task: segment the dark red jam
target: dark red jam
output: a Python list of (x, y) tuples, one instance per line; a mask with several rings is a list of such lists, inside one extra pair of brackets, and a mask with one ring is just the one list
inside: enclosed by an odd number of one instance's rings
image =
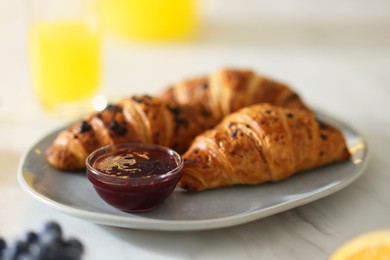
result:
[(178, 154), (172, 150), (161, 146), (141, 144), (121, 144), (100, 148), (89, 156), (87, 160), (87, 175), (100, 197), (109, 204), (121, 210), (130, 212), (143, 211), (153, 208), (164, 201), (173, 191), (181, 176), (180, 172), (183, 165), (182, 160)]
[(114, 151), (101, 156), (93, 163), (92, 167), (104, 174), (126, 179), (133, 178), (140, 178), (147, 179), (156, 176), (165, 174), (177, 167), (177, 163), (176, 159), (164, 151), (153, 149), (141, 149), (137, 147), (136, 149), (130, 148), (125, 148)]

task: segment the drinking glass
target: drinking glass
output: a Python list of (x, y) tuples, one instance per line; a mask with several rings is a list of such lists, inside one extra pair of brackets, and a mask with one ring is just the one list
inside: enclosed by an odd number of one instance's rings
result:
[(101, 42), (100, 25), (96, 0), (29, 0), (30, 17), (29, 46), (32, 80), (35, 94), (46, 109), (52, 112), (71, 115), (77, 113), (82, 113), (93, 109), (93, 99), (100, 89), (101, 67)]

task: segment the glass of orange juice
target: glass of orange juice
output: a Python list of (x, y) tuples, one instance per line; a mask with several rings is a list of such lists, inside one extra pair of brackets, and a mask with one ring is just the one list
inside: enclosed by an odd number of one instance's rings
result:
[(93, 99), (100, 89), (101, 66), (101, 43), (100, 26), (97, 9), (97, 0), (30, 0), (31, 22), (29, 40), (29, 50), (33, 85), (36, 95), (47, 110), (69, 115), (86, 112), (93, 109)]
[(198, 23), (198, 9), (197, 0), (99, 0), (102, 20), (107, 30), (120, 37), (130, 39), (154, 41), (167, 40), (173, 40), (191, 38), (196, 31)]

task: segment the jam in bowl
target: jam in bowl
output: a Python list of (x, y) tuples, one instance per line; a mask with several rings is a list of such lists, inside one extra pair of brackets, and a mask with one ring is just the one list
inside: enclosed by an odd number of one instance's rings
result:
[(126, 143), (106, 146), (98, 149), (91, 153), (86, 160), (87, 176), (98, 194), (105, 202), (116, 208), (126, 212), (139, 212), (152, 209), (167, 199), (174, 190), (181, 177), (181, 170), (183, 166), (183, 161), (179, 154), (173, 150), (159, 145), (134, 143)]

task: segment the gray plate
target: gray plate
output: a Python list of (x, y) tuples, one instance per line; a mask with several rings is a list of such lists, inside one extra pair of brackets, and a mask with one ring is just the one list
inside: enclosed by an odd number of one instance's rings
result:
[(232, 226), (248, 222), (274, 214), (311, 202), (331, 194), (347, 186), (359, 177), (363, 172), (367, 163), (367, 157), (368, 153), (367, 144), (363, 137), (346, 125), (322, 114), (318, 114), (319, 119), (339, 127), (345, 135), (352, 158), (348, 161), (297, 174), (283, 181), (276, 183), (269, 183), (256, 186), (239, 186), (213, 190), (197, 193), (189, 193), (178, 188), (163, 204), (151, 211), (142, 213), (131, 214), (122, 212), (108, 205), (100, 199), (87, 179), (84, 172), (71, 173), (58, 171), (47, 164), (43, 153), (57, 135), (57, 131), (43, 138), (27, 152), (20, 164), (18, 172), (19, 183), (32, 197), (45, 204), (64, 213), (89, 221), (100, 224), (127, 228), (151, 230), (199, 230), (212, 229)]

